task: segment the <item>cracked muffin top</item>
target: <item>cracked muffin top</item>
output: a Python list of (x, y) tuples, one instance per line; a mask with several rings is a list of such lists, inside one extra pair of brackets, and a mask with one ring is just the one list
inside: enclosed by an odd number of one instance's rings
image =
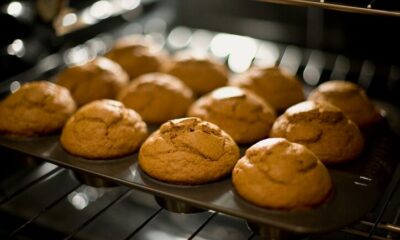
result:
[(144, 140), (147, 135), (147, 127), (145, 123), (137, 113), (133, 110), (125, 108), (122, 103), (114, 100), (97, 100), (82, 107), (68, 120), (62, 132), (61, 139), (61, 143), (65, 150), (74, 155), (90, 159), (106, 159), (120, 157), (134, 152)]
[(267, 137), (274, 121), (276, 117), (273, 109), (262, 99), (253, 93), (236, 87), (224, 87), (215, 90), (199, 99), (192, 105), (188, 112), (188, 116), (197, 117), (215, 124), (225, 131), (238, 143), (251, 143)]
[(81, 106), (92, 101), (100, 99), (114, 99), (120, 90), (128, 84), (129, 77), (123, 69), (116, 63), (104, 57), (99, 57), (82, 65), (76, 65), (68, 67), (57, 76), (56, 83), (69, 89), (78, 106)]
[(176, 77), (162, 73), (148, 73), (150, 74), (145, 74), (133, 80), (128, 87), (122, 90), (117, 98), (127, 107), (133, 109), (140, 114), (144, 121), (151, 123), (163, 123), (168, 120), (184, 116), (187, 110), (194, 100), (192, 91)]
[(292, 105), (304, 100), (304, 95), (301, 82), (297, 78), (278, 67), (271, 67), (267, 68), (257, 67), (252, 67), (250, 70), (233, 78), (230, 82), (230, 85), (247, 89), (252, 91), (261, 97), (273, 107), (276, 111), (281, 112)]
[(338, 108), (326, 102), (319, 102), (305, 101), (288, 108), (285, 113), (278, 118), (273, 125), (270, 135), (272, 137), (280, 137), (288, 139), (289, 141), (299, 143), (304, 145), (317, 155), (322, 162), (327, 163), (335, 163), (350, 160), (356, 158), (361, 152), (363, 148), (364, 142), (362, 135), (356, 124), (352, 121)]
[(329, 81), (322, 84), (317, 88), (310, 93), (309, 99), (318, 102), (325, 101), (339, 108), (352, 120), (360, 127), (367, 127), (380, 120), (381, 116), (379, 112), (372, 102), (370, 101), (365, 92), (362, 88), (355, 84), (350, 82), (344, 81), (334, 80), (336, 81)]
[(159, 72), (162, 68), (163, 61), (168, 57), (164, 52), (160, 51), (158, 47), (153, 42), (138, 35), (130, 35), (117, 40), (113, 47), (105, 56), (121, 65), (124, 70), (129, 74), (130, 78), (135, 78), (143, 74), (151, 72)]
[(145, 141), (140, 150), (139, 155), (139, 165), (144, 172), (153, 177), (159, 180), (179, 184), (201, 184), (217, 180), (231, 173), (232, 169), (239, 157), (239, 149), (231, 137), (217, 126), (211, 123), (202, 120), (198, 118), (182, 118), (168, 121), (164, 124)]
[(302, 145), (290, 142), (282, 138), (270, 138), (259, 142), (254, 145), (247, 150), (245, 155), (238, 161), (233, 170), (232, 179), (235, 189), (243, 198), (257, 205), (264, 207), (283, 209), (294, 209), (312, 207), (322, 203), (329, 197), (332, 188), (332, 184), (330, 176), (326, 168), (321, 162), (312, 152)]
[(202, 95), (211, 91), (215, 89), (226, 85), (228, 81), (228, 71), (224, 65), (208, 57), (195, 55), (191, 53), (180, 53), (182, 54), (177, 54), (169, 66), (168, 65), (167, 73), (175, 76), (184, 82), (188, 86), (192, 89), (195, 94)]
[(56, 131), (62, 128), (69, 117), (73, 114), (76, 109), (75, 103), (67, 89), (47, 81), (39, 81), (35, 82), (23, 84), (21, 88), (14, 93), (10, 95), (0, 103), (0, 132), (13, 135), (31, 136), (42, 135)]

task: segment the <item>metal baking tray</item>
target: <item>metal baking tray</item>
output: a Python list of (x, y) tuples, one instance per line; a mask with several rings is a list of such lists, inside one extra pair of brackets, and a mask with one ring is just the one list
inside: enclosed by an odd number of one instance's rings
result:
[[(138, 153), (121, 158), (101, 161), (88, 160), (70, 155), (61, 146), (59, 140), (59, 134), (49, 136), (30, 138), (16, 138), (0, 136), (0, 146), (42, 159), (73, 170), (105, 179), (120, 184), (148, 192), (162, 198), (175, 200), (199, 208), (212, 210), (243, 218), (258, 224), (274, 227), (292, 232), (305, 234), (326, 232), (341, 228), (357, 221), (373, 208), (383, 193), (397, 162), (397, 140), (387, 123), (384, 121), (366, 132), (366, 147), (361, 157), (354, 161), (338, 165), (328, 166), (334, 185), (334, 194), (325, 204), (313, 209), (291, 211), (275, 210), (258, 207), (251, 204), (238, 196), (233, 187), (229, 177), (219, 181), (207, 184), (191, 186), (177, 185), (160, 182), (143, 173), (138, 166)], [(150, 126), (152, 132), (158, 127)], [(246, 148), (241, 148), (243, 154)]]

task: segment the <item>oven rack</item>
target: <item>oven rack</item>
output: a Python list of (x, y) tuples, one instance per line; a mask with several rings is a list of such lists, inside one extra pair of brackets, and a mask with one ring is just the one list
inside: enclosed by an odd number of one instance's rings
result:
[[(386, 16), (395, 17), (400, 17), (400, 5), (394, 1), (374, 0), (353, 0), (349, 1), (335, 0), (256, 0), (261, 1), (275, 3), (290, 5), (302, 6), (311, 7), (316, 7), (325, 9), (341, 11), (348, 12), (365, 14)], [(388, 3), (394, 6), (385, 6), (381, 4), (385, 2)]]
[[(23, 239), (80, 239), (84, 240), (113, 239), (211, 239), (249, 239), (253, 240), (263, 238), (259, 234), (252, 231), (248, 226), (245, 220), (210, 211), (192, 214), (182, 214), (170, 212), (158, 206), (152, 195), (122, 186), (110, 188), (95, 188), (81, 183), (76, 179), (71, 171), (49, 163), (44, 163), (39, 160), (20, 156), (3, 154), (3, 161), (8, 163), (6, 169), (2, 168), (0, 183), (0, 238)], [(389, 204), (381, 209), (376, 209), (382, 213), (382, 219), (369, 219), (344, 229), (326, 234), (313, 236), (305, 236), (301, 239), (307, 240), (352, 239), (356, 240), (367, 239), (387, 240), (398, 239), (400, 231), (399, 220), (400, 207), (394, 203), (400, 199), (400, 192), (397, 186), (385, 193), (390, 195)], [(4, 171), (8, 170), (5, 176)]]

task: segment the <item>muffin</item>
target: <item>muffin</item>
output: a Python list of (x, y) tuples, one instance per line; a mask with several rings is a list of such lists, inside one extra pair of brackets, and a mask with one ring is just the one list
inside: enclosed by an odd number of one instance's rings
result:
[(308, 99), (319, 102), (324, 101), (332, 104), (339, 108), (352, 120), (360, 127), (366, 127), (371, 125), (379, 121), (382, 118), (377, 109), (374, 105), (368, 98), (364, 90), (356, 84), (350, 82), (335, 80), (337, 81), (329, 81), (319, 85), (319, 87), (312, 91)]
[(68, 121), (63, 129), (61, 137), (61, 144), (65, 150), (74, 155), (89, 159), (106, 159), (120, 157), (134, 152), (144, 140), (147, 135), (147, 128), (145, 123), (137, 113), (133, 110), (125, 108), (122, 103), (114, 100), (98, 100), (90, 103), (79, 109)]
[(215, 89), (226, 85), (228, 81), (228, 72), (224, 65), (219, 63), (213, 59), (192, 54), (177, 54), (174, 59), (167, 69), (167, 73), (175, 76), (181, 80), (194, 91), (197, 95), (202, 95), (211, 91)]
[(193, 102), (193, 94), (190, 88), (183, 84), (180, 80), (173, 76), (162, 73), (149, 73), (140, 76), (132, 81), (128, 87), (122, 90), (118, 97), (119, 100), (127, 107), (135, 110), (140, 114), (144, 121), (151, 123), (162, 123), (168, 120), (184, 116), (189, 107)]
[(165, 123), (145, 141), (140, 150), (139, 155), (139, 165), (143, 171), (152, 177), (159, 180), (177, 184), (201, 184), (217, 180), (231, 173), (232, 170), (239, 157), (239, 150), (232, 138), (217, 126), (211, 123), (202, 120), (198, 118), (182, 118), (169, 121)]
[(289, 74), (282, 69), (275, 67), (264, 68), (258, 67), (252, 67), (249, 71), (235, 77), (231, 80), (230, 85), (247, 89), (252, 91), (261, 97), (273, 107), (276, 111), (281, 112), (292, 105), (304, 100), (304, 95), (301, 82), (296, 77)]
[(69, 92), (66, 88), (59, 86), (47, 81), (39, 81), (35, 82), (23, 84), (21, 88), (0, 102), (0, 133), (24, 136), (29, 136), (42, 135), (57, 131), (62, 128), (69, 117), (73, 114), (76, 109), (75, 103)]
[(292, 142), (300, 143), (312, 151), (323, 163), (336, 163), (354, 159), (360, 154), (363, 148), (364, 141), (360, 131), (356, 124), (352, 121), (338, 108), (325, 102), (318, 103), (310, 101), (305, 101), (288, 108), (285, 113), (278, 118), (273, 125), (270, 135), (272, 137), (280, 137), (285, 138)]
[(323, 203), (329, 196), (332, 188), (332, 184), (330, 176), (326, 168), (312, 152), (302, 145), (290, 142), (285, 139), (279, 138), (271, 138), (258, 142), (247, 150), (245, 155), (238, 161), (233, 170), (232, 177), (233, 185), (239, 195), (250, 202), (259, 206), (277, 209), (294, 209), (312, 207)]
[(100, 57), (81, 65), (76, 65), (67, 68), (57, 76), (56, 83), (69, 89), (73, 97), (78, 105), (81, 106), (92, 101), (102, 99), (114, 99), (122, 88), (128, 84), (129, 78), (125, 71), (116, 63), (104, 57)]
[(194, 117), (198, 117), (206, 121), (212, 122), (228, 133), (238, 144), (246, 143), (250, 143), (267, 137), (274, 121), (276, 117), (273, 109), (262, 99), (253, 93), (236, 87), (224, 87), (215, 90), (199, 99), (192, 105), (188, 112), (188, 116)]
[(115, 43), (113, 47), (105, 56), (121, 65), (124, 70), (129, 74), (130, 78), (135, 78), (143, 74), (153, 72), (158, 72), (162, 69), (162, 65), (163, 61), (166, 57), (166, 54), (160, 51), (158, 47), (155, 44), (139, 35), (133, 35), (122, 38)]

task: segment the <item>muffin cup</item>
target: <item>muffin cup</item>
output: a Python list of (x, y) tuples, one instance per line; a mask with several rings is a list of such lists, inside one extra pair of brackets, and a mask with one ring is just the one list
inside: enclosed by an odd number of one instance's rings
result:
[(184, 213), (186, 214), (203, 212), (207, 210), (203, 209), (202, 209), (183, 202), (163, 197), (155, 196), (155, 199), (159, 206), (169, 211), (177, 213)]
[(296, 234), (292, 232), (286, 231), (279, 228), (274, 227), (262, 224), (247, 221), (247, 225), (249, 229), (260, 236), (260, 239), (279, 240), (287, 240), (304, 239), (306, 235), (302, 235)]
[(100, 177), (97, 177), (93, 175), (90, 175), (88, 174), (75, 171), (71, 171), (72, 174), (79, 182), (84, 184), (90, 186), (98, 188), (106, 188), (120, 186), (115, 183)]

